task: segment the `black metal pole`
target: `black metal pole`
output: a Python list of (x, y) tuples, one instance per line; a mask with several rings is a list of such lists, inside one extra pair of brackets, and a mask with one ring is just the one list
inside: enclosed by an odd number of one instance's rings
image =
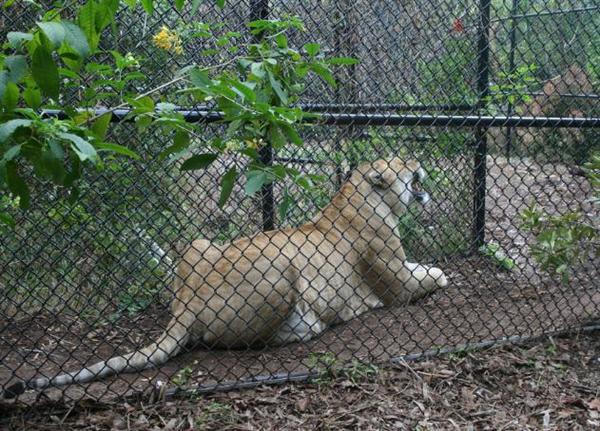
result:
[(563, 9), (543, 11), (537, 11), (535, 12), (517, 15), (513, 15), (509, 17), (499, 17), (492, 20), (489, 22), (499, 22), (504, 21), (510, 19), (521, 19), (536, 18), (541, 16), (558, 15), (564, 15), (574, 13), (583, 13), (591, 11), (600, 10), (600, 6), (595, 5), (593, 6), (589, 6), (577, 8), (569, 9)]
[[(272, 183), (262, 186), (261, 193), (262, 221), (263, 231), (273, 230), (275, 226), (275, 215), (274, 188)], [(263, 19), (267, 19), (269, 14), (269, 4), (268, 0), (250, 0), (250, 21)], [(272, 166), (274, 156), (271, 144), (268, 141), (265, 146), (260, 149), (259, 154), (261, 163), (266, 166)], [(256, 42), (260, 41), (262, 35), (257, 35), (254, 37)]]
[[(356, 51), (358, 22), (354, 8), (355, 4), (354, 0), (338, 0), (336, 3), (337, 7), (336, 14), (336, 22), (334, 28), (335, 39), (334, 44), (334, 55), (353, 57)], [(335, 104), (340, 106), (355, 104), (358, 99), (358, 92), (356, 78), (356, 65), (350, 65), (349, 67), (335, 70), (335, 78), (338, 84), (335, 90)], [(342, 185), (344, 174), (341, 164), (337, 163), (335, 176), (338, 189)], [(357, 134), (354, 126), (348, 128), (346, 135), (348, 140), (354, 140)], [(344, 150), (341, 139), (333, 144), (335, 153)]]
[[(334, 42), (334, 57), (341, 56), (342, 48), (342, 40), (344, 36), (344, 22), (346, 18), (344, 12), (339, 8), (334, 15), (336, 22), (334, 28), (335, 39)], [(335, 75), (335, 79), (338, 84), (335, 90), (335, 104), (342, 104), (347, 101), (342, 99), (343, 93), (340, 84), (340, 75), (336, 70)], [(342, 168), (340, 164), (336, 162), (335, 173), (335, 180), (337, 188), (340, 188), (342, 184), (343, 176)], [(339, 153), (343, 148), (341, 140), (336, 140), (333, 144), (333, 148), (334, 152)], [(352, 137), (352, 133), (353, 127), (350, 127), (349, 132), (350, 137)], [(336, 2), (338, 5), (344, 2)]]
[[(472, 112), (477, 108), (472, 105), (464, 104), (428, 105), (422, 104), (418, 105), (378, 103), (332, 103), (328, 104), (318, 103), (298, 104), (304, 111), (313, 112), (342, 113), (365, 113), (395, 111), (401, 112), (412, 111), (416, 112), (427, 111), (447, 111), (454, 112), (458, 111), (465, 112)], [(355, 76), (356, 66), (350, 66), (350, 76)], [(354, 89), (354, 95), (358, 92)]]
[[(517, 15), (519, 4), (519, 0), (513, 0), (511, 12), (512, 19), (509, 37), (510, 41), (509, 52), (509, 74), (513, 74), (515, 70), (515, 53), (516, 49), (517, 27), (518, 23), (516, 18), (513, 18)], [(506, 130), (506, 156), (509, 160), (514, 136), (514, 130), (512, 127), (508, 126)], [(507, 106), (507, 116), (511, 116), (513, 113), (513, 106), (510, 97)]]
[[(304, 122), (311, 124), (346, 126), (423, 126), (446, 127), (530, 127), (537, 128), (541, 127), (564, 128), (600, 128), (600, 117), (579, 117), (513, 116), (497, 115), (493, 116), (485, 115), (403, 114), (381, 114), (326, 113), (310, 118), (305, 118)], [(211, 123), (222, 121), (223, 117), (221, 112), (197, 110), (177, 110), (187, 122), (194, 123), (202, 122)], [(111, 122), (132, 122), (131, 109), (110, 109), (104, 108), (91, 111), (96, 117), (110, 112), (112, 113)], [(57, 118), (62, 119), (71, 118), (64, 111), (47, 109), (42, 111), (42, 118)]]
[[(480, 125), (476, 128), (475, 135), (474, 176), (474, 200), (473, 205), (474, 227), (474, 249), (476, 250), (484, 244), (485, 240), (485, 215), (486, 181), (487, 171), (486, 167), (487, 145), (487, 132), (488, 128)], [(491, 0), (480, 0), (479, 18), (478, 63), (478, 72), (477, 89), (479, 97), (477, 105), (480, 113), (486, 107), (489, 90), (489, 40), (490, 12)]]

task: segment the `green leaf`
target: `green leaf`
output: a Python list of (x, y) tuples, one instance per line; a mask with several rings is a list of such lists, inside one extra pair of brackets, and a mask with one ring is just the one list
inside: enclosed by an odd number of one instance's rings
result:
[(11, 135), (20, 127), (28, 127), (32, 124), (32, 120), (22, 119), (13, 119), (1, 124), (0, 125), (0, 143), (6, 142)]
[(279, 164), (277, 165), (272, 165), (270, 169), (272, 173), (277, 179), (282, 180), (285, 178), (286, 174), (286, 170), (285, 166)]
[(216, 5), (220, 8), (222, 9), (223, 8), (225, 4), (225, 0), (216, 0)]
[(282, 200), (279, 206), (279, 217), (280, 221), (283, 221), (286, 217), (290, 207), (294, 203), (294, 199), (290, 196), (287, 188), (286, 188), (283, 195)]
[(257, 170), (253, 171), (249, 171), (246, 175), (247, 175), (247, 180), (246, 184), (245, 191), (248, 196), (252, 195), (259, 190), (266, 184), (270, 182), (268, 175), (264, 171)]
[(61, 22), (37, 22), (37, 24), (52, 44), (54, 48), (58, 47), (62, 44), (65, 39), (65, 29)]
[(27, 64), (26, 57), (22, 55), (15, 55), (13, 56), (9, 56), (4, 59), (4, 64), (8, 72), (8, 79), (14, 83), (18, 83), (21, 79), (27, 72)]
[(153, 14), (154, 8), (153, 0), (141, 0), (142, 5), (144, 9), (148, 15), (152, 15)]
[(72, 188), (77, 180), (81, 177), (82, 169), (81, 163), (78, 157), (73, 157), (71, 154), (69, 158), (70, 162), (70, 169), (64, 179), (64, 186)]
[(129, 8), (134, 9), (137, 3), (137, 0), (124, 0), (125, 3)]
[(7, 39), (12, 49), (18, 49), (22, 43), (33, 40), (33, 36), (31, 33), (17, 32), (9, 32), (7, 35)]
[(95, 149), (89, 142), (78, 136), (74, 134), (62, 132), (57, 134), (59, 137), (72, 143), (71, 147), (81, 161), (92, 160), (97, 159), (97, 154)]
[(134, 108), (135, 113), (138, 114), (148, 113), (154, 111), (155, 105), (153, 99), (149, 96), (145, 96), (143, 97), (129, 100), (130, 103)]
[(226, 80), (233, 88), (234, 91), (244, 99), (246, 99), (251, 102), (253, 102), (256, 100), (256, 96), (255, 92), (244, 83), (242, 82), (238, 82), (234, 80)]
[(174, 2), (175, 6), (178, 11), (181, 11), (184, 5), (184, 1), (186, 0), (174, 0)]
[(284, 133), (285, 135), (291, 142), (300, 147), (303, 146), (303, 141), (296, 130), (291, 126), (288, 124), (284, 123), (280, 123), (279, 126)]
[(62, 156), (57, 158), (57, 154), (61, 154), (64, 156), (64, 153), (59, 152), (57, 153), (52, 147), (56, 145), (55, 141), (52, 145), (49, 141), (48, 148), (43, 149), (39, 157), (38, 162), (37, 171), (39, 175), (45, 178), (50, 178), (56, 185), (63, 185), (66, 172), (64, 166), (64, 160)]
[(53, 157), (59, 160), (63, 160), (64, 156), (64, 151), (62, 145), (58, 142), (54, 140), (50, 140), (49, 143), (50, 152), (52, 153)]
[(308, 43), (303, 46), (303, 47), (309, 56), (315, 56), (319, 53), (320, 49), (320, 44), (316, 43)]
[(224, 208), (223, 207), (229, 198), (234, 187), (237, 176), (237, 172), (235, 167), (231, 167), (228, 171), (222, 178), (221, 183), (221, 191), (219, 200), (218, 204), (220, 208)]
[(190, 80), (194, 86), (200, 88), (205, 89), (212, 85), (212, 81), (208, 75), (205, 71), (198, 68), (195, 68), (189, 71)]
[(298, 175), (294, 177), (293, 178), (294, 183), (301, 187), (310, 192), (312, 188), (312, 183), (309, 178), (303, 175)]
[(269, 69), (267, 72), (271, 86), (277, 95), (283, 105), (287, 105), (288, 103), (288, 99), (287, 95), (273, 74)]
[(9, 82), (9, 75), (7, 71), (0, 71), (0, 101), (3, 100), (5, 91), (7, 86)]
[(168, 147), (159, 154), (159, 160), (162, 160), (168, 156), (172, 154), (177, 153), (185, 149), (189, 146), (190, 142), (189, 134), (185, 131), (179, 130), (175, 133), (174, 142), (172, 145)]
[(358, 59), (350, 57), (333, 57), (335, 58), (331, 58), (327, 59), (327, 63), (331, 64), (332, 65), (352, 65), (357, 64), (360, 62)]
[(269, 141), (273, 146), (275, 149), (279, 149), (284, 147), (286, 144), (286, 142), (280, 128), (276, 124), (274, 124), (269, 127)]
[(19, 175), (17, 165), (13, 162), (9, 162), (6, 166), (6, 178), (8, 187), (12, 194), (19, 197), (19, 204), (22, 209), (27, 209), (30, 204), (30, 195), (28, 187), (23, 178)]
[(86, 36), (80, 27), (74, 23), (66, 21), (62, 22), (65, 35), (65, 42), (79, 54), (83, 58), (87, 57), (90, 53), (90, 47), (87, 40)]
[(278, 47), (283, 49), (288, 47), (288, 40), (285, 34), (278, 34), (277, 36), (276, 34), (275, 40), (277, 44)]
[(13, 228), (15, 227), (15, 222), (13, 218), (9, 214), (2, 212), (0, 212), (0, 225), (5, 225), (10, 227)]
[(142, 73), (137, 71), (133, 72), (130, 72), (125, 74), (123, 78), (123, 81), (126, 82), (130, 81), (135, 80), (145, 79), (146, 77), (147, 76)]
[(110, 24), (116, 23), (114, 19), (120, 5), (120, 0), (101, 0), (99, 4), (96, 8), (96, 15), (95, 20), (96, 24), (96, 30), (98, 34), (101, 34), (102, 30)]
[(195, 155), (184, 161), (180, 169), (184, 171), (203, 169), (207, 168), (211, 164), (218, 158), (218, 154), (207, 153), (203, 154)]
[(103, 140), (105, 139), (112, 116), (111, 111), (102, 115), (96, 119), (91, 127), (91, 129), (94, 134), (98, 139)]
[(314, 72), (326, 81), (331, 87), (335, 88), (336, 86), (335, 77), (334, 79), (333, 75), (329, 69), (323, 65), (319, 63), (315, 63), (311, 64), (311, 70)]
[(54, 99), (58, 99), (59, 93), (59, 77), (58, 70), (50, 52), (45, 47), (40, 45), (34, 51), (32, 55), (32, 62), (31, 66), (33, 78), (44, 95)]
[(251, 65), (251, 73), (255, 76), (260, 79), (264, 78), (265, 75), (264, 66), (262, 62), (253, 62)]
[(9, 82), (6, 86), (4, 92), (2, 103), (6, 110), (10, 111), (16, 108), (18, 103), (19, 97), (19, 89), (17, 85), (13, 82)]
[(91, 49), (95, 50), (99, 42), (100, 36), (97, 30), (96, 21), (96, 10), (97, 6), (95, 0), (88, 0), (88, 2), (79, 9), (78, 21), (79, 25), (86, 37)]
[[(63, 68), (59, 68), (58, 70), (59, 72), (59, 76), (69, 78), (74, 80), (78, 80), (79, 79), (79, 75), (75, 72), (71, 70)], [(80, 60), (78, 56), (76, 56), (76, 61), (69, 60), (65, 59), (65, 63), (68, 63), (69, 67), (70, 67), (76, 70), (80, 61)], [(69, 49), (71, 48), (66, 48)]]
[(16, 145), (14, 146), (9, 148), (4, 154), (4, 155), (1, 160), (3, 164), (13, 159), (20, 154), (21, 149), (22, 145)]
[(96, 145), (96, 149), (104, 151), (107, 151), (127, 156), (138, 161), (141, 157), (135, 152), (131, 150), (126, 147), (116, 144), (112, 143), (101, 143)]
[(193, 16), (198, 10), (200, 6), (203, 2), (203, 0), (192, 0), (192, 4), (191, 15)]
[(254, 160), (258, 160), (259, 158), (259, 154), (257, 150), (253, 148), (245, 148), (239, 151), (239, 152), (244, 155)]

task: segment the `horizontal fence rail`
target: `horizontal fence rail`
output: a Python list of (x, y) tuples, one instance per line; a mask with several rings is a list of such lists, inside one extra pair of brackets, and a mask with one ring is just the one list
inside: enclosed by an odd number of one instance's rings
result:
[[(545, 127), (568, 128), (593, 128), (600, 127), (600, 118), (554, 117), (548, 117), (469, 115), (383, 114), (363, 114), (323, 112), (317, 117), (307, 117), (304, 122), (332, 125), (391, 126), (401, 126), (472, 127), (476, 126), (489, 127)], [(188, 110), (176, 110), (189, 122), (217, 122), (222, 120), (222, 114), (212, 111)], [(99, 109), (91, 111), (96, 117), (111, 112), (113, 122), (121, 122), (126, 120), (131, 111), (127, 109)], [(56, 110), (46, 110), (42, 113), (48, 117), (66, 118), (66, 113)], [(315, 109), (308, 112), (320, 112)]]

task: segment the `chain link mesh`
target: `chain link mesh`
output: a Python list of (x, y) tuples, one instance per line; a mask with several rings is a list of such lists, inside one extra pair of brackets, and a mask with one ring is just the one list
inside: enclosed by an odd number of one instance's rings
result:
[[(589, 254), (574, 268), (568, 284), (544, 270), (532, 255), (533, 235), (522, 227), (521, 213), (533, 203), (552, 216), (579, 210), (588, 224), (598, 227), (598, 208), (591, 200), (595, 190), (580, 168), (600, 146), (600, 65), (599, 6), (592, 0), (533, 2), (520, 0), (442, 1), (314, 1), (228, 2), (222, 10), (205, 1), (194, 16), (162, 4), (150, 18), (139, 9), (119, 12), (119, 34), (107, 33), (103, 48), (143, 56), (143, 68), (150, 78), (135, 90), (143, 92), (171, 79), (185, 65), (226, 62), (228, 54), (202, 55), (206, 48), (197, 39), (186, 43), (184, 56), (169, 55), (152, 46), (152, 37), (163, 25), (175, 29), (179, 22), (217, 22), (250, 38), (243, 25), (265, 5), (269, 16), (299, 15), (309, 31), (292, 36), (291, 46), (317, 41), (332, 55), (357, 57), (361, 63), (336, 73), (340, 84), (335, 90), (314, 79), (303, 94), (302, 107), (323, 113), (328, 125), (302, 126), (304, 148), (287, 148), (273, 155), (273, 162), (329, 178), (309, 193), (293, 184), (276, 184), (270, 195), (245, 196), (241, 180), (225, 208), (218, 207), (220, 177), (232, 166), (244, 167), (235, 156), (222, 158), (205, 171), (181, 172), (181, 161), (161, 162), (158, 156), (172, 136), (153, 131), (141, 133), (129, 122), (113, 123), (110, 139), (144, 155), (140, 162), (108, 158), (101, 171), (88, 174), (77, 203), (68, 206), (48, 184), (35, 185), (42, 192), (27, 213), (14, 212), (18, 227), (3, 236), (0, 250), (0, 389), (6, 393), (19, 382), (77, 372), (83, 367), (150, 346), (143, 354), (152, 362), (164, 353), (154, 343), (166, 329), (174, 344), (164, 364), (80, 385), (75, 384), (44, 390), (47, 397), (106, 398), (176, 386), (215, 389), (311, 376), (317, 360), (333, 355), (341, 364), (352, 360), (380, 363), (433, 350), (563, 331), (597, 320), (600, 315), (598, 258)], [(395, 220), (397, 234), (373, 234), (379, 215), (369, 199), (382, 190), (341, 187), (347, 181), (368, 181), (369, 169), (352, 175), (365, 161), (373, 169), (393, 157), (418, 160), (426, 175), (419, 186), (432, 197), (426, 206), (412, 205)], [(38, 11), (26, 4), (0, 10), (0, 36), (36, 22)], [(176, 335), (179, 315), (174, 316), (168, 304), (179, 299), (180, 310), (193, 310), (191, 337)], [(286, 187), (295, 202), (282, 220), (272, 210)], [(279, 333), (310, 338), (276, 347), (268, 346), (279, 327)], [(335, 204), (341, 202), (372, 220), (346, 220)], [(197, 144), (219, 134), (222, 126), (206, 122)], [(397, 179), (418, 171), (389, 165)], [(265, 213), (279, 233), (263, 233)], [(181, 298), (181, 286), (197, 286), (193, 296)], [(523, 128), (518, 121), (531, 117), (544, 120)], [(77, 105), (81, 95), (74, 90), (67, 101)], [(38, 394), (28, 390), (19, 398), (32, 401)], [(264, 256), (244, 238), (257, 240)], [(316, 230), (314, 219), (322, 210), (321, 226)], [(208, 107), (182, 108), (197, 113)], [(403, 261), (397, 241), (407, 254)]]

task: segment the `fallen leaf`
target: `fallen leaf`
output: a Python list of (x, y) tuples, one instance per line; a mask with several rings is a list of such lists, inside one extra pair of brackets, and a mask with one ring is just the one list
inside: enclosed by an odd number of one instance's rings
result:
[(568, 409), (562, 409), (557, 412), (557, 415), (559, 419), (567, 418), (571, 416), (576, 413), (574, 410)]
[(165, 431), (175, 430), (177, 426), (177, 419), (175, 418), (171, 418), (166, 424), (164, 428)]
[(311, 401), (310, 397), (306, 397), (301, 399), (297, 402), (297, 407), (300, 412), (305, 412), (308, 408), (311, 402)]
[(589, 408), (587, 409), (598, 411), (600, 412), (600, 398), (595, 398), (590, 401), (585, 401), (584, 404)]
[(475, 397), (472, 390), (471, 389), (466, 387), (462, 387), (461, 390), (461, 395), (467, 409), (473, 409), (475, 405)]

